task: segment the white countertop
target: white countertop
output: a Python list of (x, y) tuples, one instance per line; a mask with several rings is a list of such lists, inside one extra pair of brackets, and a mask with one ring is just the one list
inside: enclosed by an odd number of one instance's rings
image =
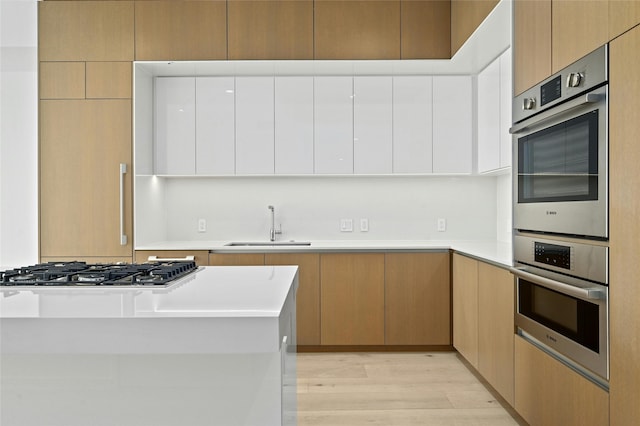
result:
[(512, 243), (490, 240), (481, 241), (463, 240), (333, 240), (315, 240), (308, 246), (263, 246), (255, 247), (239, 246), (231, 247), (225, 245), (232, 241), (178, 241), (160, 242), (136, 247), (136, 250), (204, 250), (222, 253), (278, 252), (329, 252), (352, 251), (392, 251), (429, 250), (453, 250), (501, 266), (512, 267)]
[(292, 302), (294, 306), (297, 287), (297, 266), (252, 266), (248, 267), (202, 267), (196, 272), (174, 282), (164, 288), (148, 287), (63, 287), (0, 287), (0, 352), (5, 353), (95, 353), (99, 354), (120, 353), (237, 353), (261, 351), (277, 351), (279, 346), (278, 334), (280, 317), (286, 304)]

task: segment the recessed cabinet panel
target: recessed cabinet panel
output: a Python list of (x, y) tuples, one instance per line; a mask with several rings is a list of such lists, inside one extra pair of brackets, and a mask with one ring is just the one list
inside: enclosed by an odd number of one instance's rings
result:
[(551, 75), (551, 0), (520, 0), (514, 2), (514, 33), (513, 37), (514, 67), (514, 95), (518, 95)]
[(84, 99), (86, 95), (85, 92), (86, 85), (85, 78), (85, 71), (86, 67), (84, 62), (40, 62), (39, 75), (39, 95), (40, 99)]
[(206, 1), (135, 1), (135, 60), (227, 60), (227, 6), (225, 1), (215, 0)]
[(313, 59), (313, 0), (294, 0), (282, 1), (260, 0), (256, 1), (240, 0), (228, 1), (228, 25), (229, 51), (228, 55), (230, 60), (248, 60), (271, 59), (285, 60), (300, 59)]
[(433, 138), (432, 117), (432, 76), (394, 76), (393, 81), (393, 173), (432, 173), (432, 142)]
[(472, 173), (472, 91), (471, 76), (438, 76), (433, 78), (433, 173)]
[(159, 77), (155, 79), (156, 113), (155, 125), (156, 131), (155, 160), (155, 174), (164, 175), (195, 175), (195, 77)]
[(500, 167), (500, 117), (501, 100), (500, 91), (500, 61), (499, 58), (494, 61), (481, 72), (477, 75), (477, 100), (478, 106), (477, 110), (478, 120), (477, 134), (478, 148), (478, 171), (482, 173), (487, 171), (496, 169)]
[(401, 59), (449, 59), (451, 55), (451, 22), (450, 15), (452, 3), (448, 0), (401, 0)]
[(354, 77), (354, 174), (380, 174), (391, 173), (392, 169), (392, 77), (386, 76), (377, 76), (373, 77)]
[(314, 172), (313, 147), (314, 130), (313, 91), (313, 77), (275, 77), (275, 174), (310, 174)]
[(353, 174), (353, 77), (314, 77), (314, 137), (315, 143), (314, 148), (315, 174)]
[(274, 77), (236, 77), (236, 174), (274, 174)]
[(134, 59), (134, 2), (130, 1), (53, 1), (49, 2), (38, 2), (38, 52), (40, 61), (130, 61)]
[(572, 0), (552, 0), (552, 17), (551, 46), (552, 56), (551, 60), (552, 68), (551, 72), (554, 73), (559, 71), (607, 42), (609, 33), (608, 28), (608, 15), (609, 9), (608, 0), (594, 0), (578, 2), (580, 7), (576, 7), (576, 2)]
[(400, 0), (359, 1), (355, 0), (315, 0), (314, 5), (314, 59), (400, 59)]
[(235, 173), (235, 79), (231, 77), (197, 77), (196, 82), (196, 147), (195, 151), (196, 171), (197, 175), (231, 175)]

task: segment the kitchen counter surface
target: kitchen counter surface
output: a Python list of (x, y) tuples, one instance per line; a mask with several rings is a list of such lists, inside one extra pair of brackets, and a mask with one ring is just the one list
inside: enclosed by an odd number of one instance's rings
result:
[[(433, 240), (427, 241), (415, 240), (318, 240), (312, 242), (310, 246), (255, 246), (251, 247), (245, 246), (226, 246), (231, 241), (182, 241), (162, 242), (136, 247), (136, 250), (205, 250), (217, 253), (293, 252), (340, 252), (356, 251), (360, 252), (373, 251), (407, 251), (452, 250), (504, 267), (512, 267), (512, 246), (510, 242), (491, 241), (441, 240)], [(249, 240), (236, 240), (240, 242)]]
[(205, 267), (164, 287), (0, 287), (1, 351), (13, 353), (179, 353), (242, 352), (263, 349), (277, 350), (279, 339), (272, 332), (266, 333), (278, 321), (286, 301), (294, 298), (297, 287), (297, 266), (256, 266), (243, 268), (223, 267)]
[(0, 397), (0, 423), (4, 426), (94, 426), (257, 425), (296, 425), (296, 379), (295, 346), (297, 266), (256, 266), (252, 267), (206, 267), (163, 288), (140, 288), (68, 287), (64, 288), (0, 287), (0, 377), (3, 387)]

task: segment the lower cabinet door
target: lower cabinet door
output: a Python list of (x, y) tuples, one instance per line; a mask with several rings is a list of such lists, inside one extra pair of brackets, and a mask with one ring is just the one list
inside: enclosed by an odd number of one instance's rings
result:
[(518, 336), (515, 339), (515, 409), (532, 426), (565, 426), (569, 425), (584, 426), (605, 426), (609, 424), (609, 394), (604, 390), (522, 338)]
[(336, 253), (334, 254), (322, 254), (321, 260), (321, 345), (384, 345), (384, 253), (366, 253), (358, 254)]

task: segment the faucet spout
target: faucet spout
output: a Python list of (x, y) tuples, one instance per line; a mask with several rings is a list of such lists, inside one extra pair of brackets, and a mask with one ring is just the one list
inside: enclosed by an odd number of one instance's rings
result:
[(276, 235), (278, 235), (282, 234), (281, 226), (281, 224), (279, 229), (275, 229), (275, 209), (273, 205), (269, 205), (268, 208), (270, 210), (271, 214), (271, 226), (269, 232), (269, 238), (271, 242), (277, 241), (276, 240)]

